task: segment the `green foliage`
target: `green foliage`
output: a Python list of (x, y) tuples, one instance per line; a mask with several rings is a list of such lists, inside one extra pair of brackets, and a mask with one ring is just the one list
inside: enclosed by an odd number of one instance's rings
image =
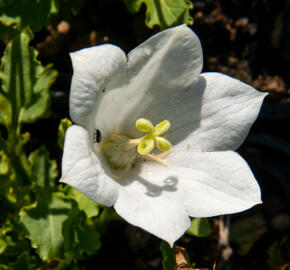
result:
[(30, 154), (29, 158), (28, 158), (31, 165), (30, 176), (31, 181), (35, 186), (46, 189), (53, 188), (55, 183), (54, 182), (56, 178), (58, 175), (57, 166), (56, 162), (49, 159), (49, 153), (46, 148), (43, 146), (38, 149)]
[(7, 175), (9, 172), (9, 161), (7, 156), (4, 151), (0, 151), (0, 177), (4, 175)]
[(17, 244), (14, 242), (9, 234), (12, 230), (12, 227), (7, 224), (3, 224), (3, 225), (0, 230), (0, 254), (4, 254), (9, 247), (14, 246)]
[(64, 240), (64, 248), (66, 252), (74, 253), (74, 257), (79, 257), (85, 252), (88, 254), (92, 254), (100, 248), (101, 244), (99, 237), (100, 237), (99, 233), (88, 225), (86, 217), (85, 212), (79, 210), (76, 203), (73, 203), (73, 207), (69, 213), (68, 218), (63, 224), (62, 232)]
[(1, 60), (0, 73), (1, 84), (0, 93), (0, 105), (2, 109), (0, 115), (0, 124), (5, 126), (7, 132), (6, 139), (0, 135), (0, 143), (2, 151), (0, 153), (0, 176), (1, 180), (0, 187), (0, 198), (5, 207), (1, 217), (4, 221), (9, 215), (9, 211), (14, 207), (13, 211), (17, 211), (24, 204), (29, 204), (31, 200), (29, 186), (32, 182), (39, 183), (48, 177), (55, 178), (57, 174), (46, 176), (40, 175), (47, 165), (41, 156), (44, 150), (42, 148), (35, 159), (33, 156), (37, 154), (32, 154), (32, 159), (37, 163), (30, 166), (26, 153), (24, 151), (24, 146), (29, 140), (31, 136), (27, 133), (21, 133), (22, 123), (29, 122), (33, 122), (42, 117), (47, 116), (50, 103), (50, 92), (49, 88), (56, 78), (57, 74), (50, 66), (43, 67), (40, 62), (36, 59), (37, 51), (28, 45), (33, 35), (27, 28), (25, 31), (16, 36), (12, 41), (8, 43)]
[(3, 126), (8, 126), (10, 122), (10, 119), (12, 114), (12, 110), (11, 105), (9, 101), (6, 97), (4, 93), (0, 90), (0, 124), (5, 125)]
[(3, 7), (1, 4), (0, 9), (0, 40), (7, 40), (14, 36), (18, 33), (17, 26), (18, 23), (19, 25), (19, 21), (15, 18), (7, 16), (3, 13), (2, 14)]
[(35, 259), (27, 252), (23, 252), (17, 259), (16, 263), (14, 265), (13, 263), (12, 269), (15, 270), (30, 270), (35, 269)]
[(207, 219), (205, 218), (194, 218), (191, 223), (191, 225), (189, 229), (187, 231), (188, 234), (198, 237), (204, 237), (209, 236), (211, 232), (211, 228), (209, 223)]
[[(28, 28), (16, 35), (8, 44), (1, 60), (0, 73), (0, 124), (6, 129), (5, 136), (0, 134), (0, 188), (1, 210), (0, 222), (1, 226), (0, 233), (0, 269), (35, 269), (41, 265), (54, 261), (70, 267), (74, 264), (73, 260), (81, 259), (83, 254), (92, 254), (101, 247), (100, 236), (94, 227), (92, 217), (97, 217), (99, 213), (99, 206), (77, 191), (68, 187), (64, 189), (55, 182), (58, 176), (57, 163), (50, 159), (48, 151), (43, 145), (28, 155), (23, 147), (29, 142), (30, 134), (20, 132), (24, 123), (32, 123), (41, 118), (48, 116), (50, 103), (50, 87), (55, 80), (57, 75), (56, 71), (52, 69), (50, 64), (44, 68), (37, 59), (37, 51), (28, 45), (33, 36), (32, 32)], [(59, 134), (63, 144), (65, 131), (72, 123), (68, 120), (62, 120)], [(31, 256), (31, 248), (35, 248), (37, 256)], [(73, 258), (67, 254), (75, 254)]]
[(5, 39), (12, 37), (21, 31), (27, 26), (32, 26), (33, 31), (37, 31), (41, 30), (44, 26), (48, 26), (54, 18), (59, 17), (63, 19), (67, 19), (70, 14), (77, 14), (80, 10), (83, 4), (83, 0), (20, 0), (22, 1), (14, 0), (3, 0), (0, 5), (0, 38)]
[(99, 232), (102, 233), (104, 232), (107, 227), (109, 223), (110, 222), (116, 220), (122, 220), (121, 218), (112, 207), (104, 207), (101, 213), (96, 221), (96, 226)]
[(163, 241), (162, 241), (160, 246), (160, 250), (162, 254), (163, 259), (162, 260), (162, 269), (165, 270), (173, 270), (175, 266), (176, 263), (175, 258), (174, 252), (172, 248), (171, 248), (167, 242)]
[(48, 261), (54, 258), (63, 256), (62, 224), (67, 218), (68, 213), (71, 208), (71, 202), (64, 199), (63, 194), (58, 192), (56, 193), (51, 193), (50, 196), (40, 196), (37, 201), (37, 202), (21, 209), (20, 214), (20, 220), (25, 227), (27, 236), (31, 241), (32, 247), (36, 248), (37, 252), (42, 260)]
[(69, 119), (65, 118), (66, 119), (62, 119), (59, 125), (58, 134), (58, 144), (61, 149), (63, 149), (65, 137), (66, 130), (72, 125), (72, 123)]
[(145, 22), (148, 27), (153, 28), (156, 24), (162, 29), (182, 24), (192, 24), (193, 20), (189, 12), (193, 7), (192, 1), (188, 0), (123, 0), (128, 9), (131, 13), (135, 13), (139, 11), (143, 3), (146, 5), (146, 17)]
[[(56, 161), (50, 159), (50, 152), (43, 146), (28, 154), (24, 147), (29, 144), (30, 133), (22, 133), (22, 125), (26, 123), (33, 123), (39, 119), (49, 115), (50, 97), (51, 93), (50, 88), (58, 73), (48, 65), (44, 67), (37, 59), (37, 51), (28, 45), (33, 36), (28, 27), (12, 39), (7, 45), (1, 60), (0, 73), (0, 117), (1, 133), (5, 128), (4, 135), (0, 134), (0, 198), (1, 202), (0, 229), (0, 269), (36, 269), (41, 266), (53, 264), (61, 269), (76, 269), (77, 261), (83, 258), (85, 254), (93, 254), (101, 247), (100, 234), (97, 229), (100, 223), (105, 224), (112, 219), (114, 215), (105, 215), (106, 210), (99, 216), (100, 206), (76, 190), (68, 186), (64, 188), (60, 185), (55, 185), (58, 174)], [(62, 147), (66, 130), (72, 123), (68, 119), (64, 119), (60, 125), (58, 142)], [(97, 223), (94, 219), (101, 219)]]
[(69, 187), (68, 190), (68, 196), (76, 201), (80, 210), (84, 211), (87, 217), (90, 218), (97, 216), (98, 216), (100, 208), (98, 204), (91, 200), (86, 196), (77, 190), (71, 187)]
[(14, 38), (7, 46), (1, 62), (0, 77), (2, 81), (1, 98), (1, 106), (5, 108), (5, 112), (1, 118), (1, 123), (5, 125), (8, 129), (17, 127), (19, 123), (31, 123), (42, 117), (47, 116), (50, 103), (50, 93), (49, 88), (55, 80), (57, 75), (56, 71), (52, 69), (50, 65), (43, 67), (40, 62), (36, 59), (37, 55), (37, 51), (28, 45), (31, 38), (32, 38), (32, 34), (27, 28), (27, 31), (21, 33)]

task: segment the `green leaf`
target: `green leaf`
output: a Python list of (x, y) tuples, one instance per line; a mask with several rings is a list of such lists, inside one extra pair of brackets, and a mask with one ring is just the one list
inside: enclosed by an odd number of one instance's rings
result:
[(0, 22), (1, 38), (7, 38), (11, 37), (19, 32), (29, 25), (32, 27), (33, 31), (37, 31), (41, 30), (44, 26), (48, 26), (52, 20), (58, 15), (61, 19), (67, 19), (72, 14), (77, 14), (80, 10), (83, 5), (83, 1), (79, 0), (20, 0), (4, 0), (0, 5)]
[(65, 137), (66, 130), (72, 125), (72, 123), (69, 119), (65, 118), (63, 119), (62, 119), (59, 125), (58, 134), (58, 141), (57, 141), (60, 148), (63, 149)]
[(7, 175), (9, 172), (9, 166), (10, 168), (9, 160), (7, 156), (4, 151), (0, 151), (0, 175)]
[(31, 31), (26, 31), (17, 36), (13, 41), (9, 42), (5, 50), (4, 55), (1, 62), (1, 71), (2, 87), (4, 92), (7, 96), (11, 103), (13, 109), (14, 105), (19, 111), (22, 104), (27, 106), (30, 103), (32, 91), (32, 87), (34, 83), (35, 79), (32, 75), (34, 73), (35, 65), (36, 53), (33, 49), (28, 46), (29, 42), (33, 35)]
[[(29, 251), (30, 247), (27, 240), (23, 238), (23, 231), (20, 227), (15, 221), (18, 219), (17, 216), (12, 216), (12, 214), (10, 211), (10, 216), (8, 220), (1, 224), (0, 233), (0, 250), (1, 248), (0, 257), (0, 265), (3, 264), (10, 267), (7, 269), (15, 269), (11, 266), (17, 261), (17, 256), (25, 251)], [(1, 217), (2, 219), (2, 214)]]
[(33, 91), (30, 104), (23, 112), (21, 119), (22, 122), (31, 123), (35, 121), (40, 118), (47, 117), (49, 114), (49, 112), (51, 93), (49, 89), (56, 79), (57, 75), (57, 71), (52, 69), (52, 65), (48, 65), (45, 67), (40, 66), (40, 62), (39, 64), (37, 73), (35, 74), (36, 80), (35, 84), (33, 88)]
[(69, 213), (68, 218), (63, 224), (62, 232), (64, 239), (64, 245), (65, 251), (69, 252), (73, 252), (75, 256), (79, 257), (84, 251), (88, 254), (92, 254), (96, 251), (100, 249), (101, 245), (99, 233), (88, 225), (86, 222), (86, 216), (84, 212), (79, 210), (76, 203), (73, 203), (73, 207)]
[(0, 91), (0, 124), (1, 124), (8, 128), (8, 127), (10, 124), (11, 123), (12, 111), (11, 105), (5, 94), (6, 93), (1, 92), (1, 88)]
[(1, 12), (2, 8), (1, 6), (0, 10), (0, 14), (3, 14), (1, 15), (0, 16), (0, 39), (4, 40), (8, 40), (15, 36), (19, 32), (20, 18), (15, 18), (7, 16), (3, 13)]
[(142, 4), (144, 3), (147, 7), (146, 12), (146, 17), (145, 21), (146, 25), (150, 28), (154, 28), (154, 25), (158, 25), (162, 29), (186, 23), (190, 25), (194, 22), (189, 12), (193, 7), (192, 1), (188, 0), (123, 0), (125, 4), (130, 12), (135, 13), (139, 11)]
[(43, 188), (51, 188), (55, 186), (55, 180), (58, 175), (57, 166), (56, 162), (54, 160), (50, 160), (49, 157), (49, 153), (45, 147), (41, 146), (39, 149), (30, 154), (29, 159), (29, 161), (31, 165), (31, 173), (30, 178), (32, 182), (33, 183), (37, 186)]
[(63, 257), (63, 249), (62, 226), (71, 208), (71, 201), (65, 199), (61, 193), (51, 193), (51, 197), (45, 196), (40, 196), (37, 203), (21, 209), (20, 214), (20, 220), (25, 227), (27, 236), (31, 241), (32, 247), (34, 247), (42, 260), (49, 261), (58, 257)]
[(99, 250), (101, 246), (100, 236), (98, 232), (92, 228), (88, 226), (84, 226), (82, 230), (80, 232), (79, 238), (80, 242), (79, 244), (79, 248), (84, 251), (88, 254), (92, 254)]
[(13, 270), (32, 270), (36, 269), (36, 267), (34, 261), (35, 261), (33, 257), (27, 252), (23, 252), (23, 253), (19, 255), (16, 262), (12, 267)]
[(91, 200), (86, 196), (77, 190), (71, 187), (70, 186), (68, 192), (67, 196), (73, 199), (77, 202), (78, 206), (79, 209), (85, 212), (87, 217), (90, 218), (98, 215), (99, 213), (99, 205), (95, 202)]
[[(13, 184), (12, 179), (16, 178), (15, 177), (14, 171), (12, 169), (11, 163), (8, 157), (4, 151), (0, 151), (0, 200), (1, 208), (0, 223), (2, 227), (2, 222), (8, 218), (11, 214), (12, 213), (10, 213), (17, 201), (15, 197)], [(0, 237), (1, 239), (2, 230), (3, 226), (1, 229), (0, 227)], [(0, 242), (0, 255), (1, 253), (1, 248), (3, 247)], [(0, 140), (0, 145), (2, 149), (2, 147), (1, 142)]]
[[(6, 99), (11, 103), (12, 117), (6, 116), (6, 122), (11, 123), (13, 129), (16, 130), (20, 122), (32, 123), (38, 119), (47, 115), (50, 102), (50, 93), (49, 88), (56, 78), (57, 72), (51, 68), (51, 64), (43, 67), (40, 62), (36, 59), (37, 55), (37, 51), (28, 45), (32, 37), (32, 32), (27, 29), (15, 37), (12, 41), (8, 43), (1, 61), (0, 73), (0, 77), (2, 81), (2, 96), (6, 95)], [(8, 107), (6, 115), (11, 114)]]
[(211, 232), (211, 228), (209, 223), (207, 219), (205, 218), (194, 218), (191, 223), (191, 225), (189, 229), (187, 231), (188, 234), (198, 237), (204, 237), (209, 236)]
[(62, 226), (62, 233), (64, 241), (64, 250), (68, 252), (71, 252), (79, 242), (78, 229), (80, 223), (83, 223), (86, 218), (83, 212), (80, 213), (78, 209), (74, 204), (73, 206), (68, 215), (68, 216), (67, 220), (65, 220)]
[(4, 228), (1, 228), (0, 233), (1, 233), (0, 236), (0, 254), (2, 254), (6, 251), (7, 247), (11, 246), (15, 246), (16, 244), (9, 235), (6, 235), (7, 232), (3, 231)]
[(108, 225), (111, 221), (120, 220), (118, 221), (122, 220), (121, 218), (116, 212), (113, 207), (103, 207), (102, 211), (100, 215), (96, 221), (95, 222), (95, 223), (97, 227), (99, 232), (102, 233), (104, 232)]
[(17, 199), (16, 199), (12, 181), (11, 181), (15, 176), (14, 172), (9, 170), (9, 174), (0, 174), (0, 195), (1, 207), (0, 224), (5, 220), (11, 216), (11, 211), (13, 211), (15, 206), (16, 203), (17, 205)]
[(163, 241), (162, 241), (160, 246), (160, 250), (162, 254), (163, 257), (162, 262), (162, 269), (165, 270), (173, 270), (175, 266), (176, 263), (175, 258), (174, 252), (172, 248), (171, 249), (169, 245), (167, 242)]
[(142, 0), (123, 0), (123, 2), (124, 2), (126, 6), (129, 11), (129, 12), (133, 13), (137, 13), (140, 9), (144, 1)]
[(4, 2), (6, 3), (1, 7), (0, 12), (1, 15), (0, 20), (3, 24), (9, 26), (13, 25), (13, 27), (20, 31), (24, 27), (28, 25), (32, 26), (34, 31), (39, 31), (44, 25), (48, 25), (49, 21), (49, 16), (56, 12), (54, 1), (48, 0), (36, 1), (38, 0), (25, 0), (19, 1), (13, 0), (9, 0)]
[[(12, 131), (9, 133), (13, 135), (13, 140), (9, 140), (9, 144), (7, 146), (8, 151), (11, 153), (9, 158), (11, 163), (11, 167), (13, 172), (15, 175), (15, 180), (19, 183), (14, 183), (17, 185), (26, 185), (26, 186), (30, 185), (30, 181), (29, 174), (30, 168), (28, 160), (23, 148), (25, 144), (29, 141), (30, 137), (29, 133), (21, 133), (17, 136), (15, 136), (16, 134)], [(17, 130), (20, 126), (16, 126)], [(18, 190), (22, 188), (17, 188)]]

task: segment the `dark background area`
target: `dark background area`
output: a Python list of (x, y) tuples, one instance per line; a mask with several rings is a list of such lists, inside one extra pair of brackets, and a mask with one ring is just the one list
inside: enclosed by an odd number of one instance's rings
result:
[[(195, 262), (197, 267), (211, 267), (216, 260), (218, 269), (288, 269), (286, 265), (290, 258), (289, 237), (290, 226), (289, 207), (290, 179), (290, 145), (289, 141), (290, 105), (290, 92), (289, 88), (290, 72), (289, 66), (290, 54), (290, 1), (284, 0), (243, 0), (227, 1), (202, 0), (193, 2), (195, 8), (190, 12), (195, 21), (191, 27), (200, 38), (204, 53), (204, 72), (215, 71), (224, 73), (248, 83), (261, 91), (269, 92), (257, 120), (253, 126), (247, 139), (238, 151), (247, 161), (260, 184), (264, 203), (246, 212), (227, 217), (210, 219), (212, 230), (211, 236), (206, 238), (197, 238), (187, 235), (180, 239), (176, 244), (187, 248), (191, 262)], [(39, 59), (44, 63), (53, 63), (60, 75), (53, 87), (52, 114), (50, 118), (41, 120), (34, 124), (23, 127), (31, 133), (32, 147), (44, 142), (49, 149), (53, 158), (60, 164), (62, 152), (57, 145), (57, 132), (60, 119), (68, 116), (70, 83), (72, 72), (69, 52), (91, 46), (107, 43), (115, 44), (128, 52), (160, 29), (148, 29), (145, 24), (145, 6), (136, 14), (129, 14), (122, 1), (113, 0), (101, 1), (87, 0), (80, 14), (65, 22), (57, 23), (48, 30), (43, 30), (37, 34), (33, 44), (39, 51)], [(142, 230), (116, 220), (110, 224), (103, 236), (101, 251), (82, 263), (85, 269), (161, 269), (160, 240)], [(246, 252), (242, 251), (244, 243), (250, 243), (250, 247)], [(238, 232), (242, 233), (240, 237), (236, 237)]]

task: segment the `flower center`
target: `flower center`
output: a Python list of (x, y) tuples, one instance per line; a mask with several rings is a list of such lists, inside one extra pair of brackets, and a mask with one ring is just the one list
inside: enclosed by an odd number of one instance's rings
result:
[[(167, 155), (172, 146), (170, 142), (166, 138), (159, 136), (167, 131), (170, 127), (170, 122), (167, 120), (162, 121), (154, 127), (152, 123), (148, 120), (144, 118), (141, 118), (136, 121), (136, 127), (138, 130), (147, 134), (141, 138), (133, 139), (123, 134), (113, 134), (107, 137), (102, 148), (104, 156), (108, 163), (110, 167), (114, 170), (118, 170), (122, 173), (115, 178), (120, 178), (124, 176), (129, 170), (137, 159), (140, 158), (151, 160), (167, 165), (167, 164), (162, 158)], [(155, 147), (164, 152), (164, 153), (158, 155), (150, 154)]]
[(112, 169), (124, 169), (127, 165), (128, 164), (132, 165), (135, 159), (137, 158), (138, 154), (134, 145), (130, 144), (129, 143), (130, 138), (128, 136), (121, 134), (111, 134), (106, 140), (103, 146), (103, 153), (107, 161)]

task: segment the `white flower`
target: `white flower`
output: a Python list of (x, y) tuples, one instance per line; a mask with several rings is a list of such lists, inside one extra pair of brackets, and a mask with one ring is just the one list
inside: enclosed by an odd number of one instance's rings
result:
[[(150, 38), (127, 55), (118, 47), (111, 45), (102, 45), (81, 50), (71, 54), (74, 72), (71, 85), (70, 104), (70, 116), (76, 124), (69, 128), (66, 135), (62, 165), (62, 181), (77, 189), (96, 202), (106, 206), (113, 206), (119, 215), (132, 224), (140, 227), (172, 244), (190, 227), (190, 217), (207, 217), (243, 211), (261, 202), (259, 186), (245, 161), (233, 151), (241, 145), (258, 114), (265, 94), (257, 91), (250, 86), (220, 73), (202, 73), (203, 57), (199, 39), (190, 29), (183, 25), (159, 33)], [(149, 131), (150, 137), (145, 146), (151, 149), (158, 141), (152, 123), (156, 124), (164, 120), (167, 126), (161, 133), (167, 140), (161, 137), (159, 146), (161, 150), (171, 149), (163, 154), (157, 149), (150, 154), (141, 155), (135, 147), (140, 140), (134, 140), (145, 134), (139, 131)], [(137, 120), (141, 121), (138, 126), (134, 126)]]

